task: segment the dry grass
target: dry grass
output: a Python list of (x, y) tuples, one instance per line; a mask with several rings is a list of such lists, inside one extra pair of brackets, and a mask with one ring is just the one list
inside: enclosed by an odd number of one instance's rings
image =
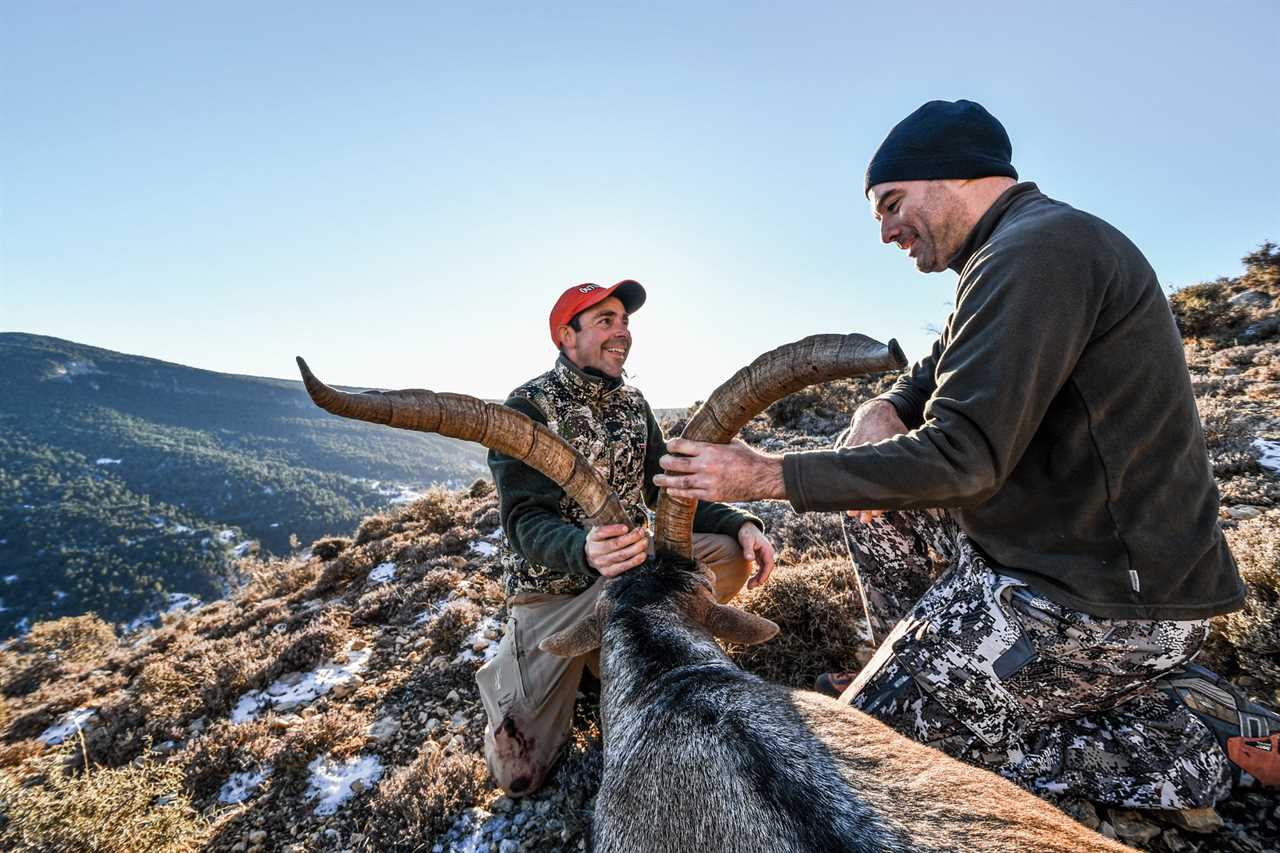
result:
[(1280, 704), (1280, 510), (1272, 510), (1255, 519), (1242, 522), (1234, 529), (1228, 531), (1228, 538), (1248, 591), (1245, 608), (1214, 620), (1214, 632), (1206, 652), (1207, 661), (1218, 671), (1270, 702)]
[(116, 636), (112, 626), (91, 613), (35, 624), (29, 633), (0, 656), (0, 668), (5, 674), (0, 692), (8, 696), (20, 696), (33, 692), (42, 684), (67, 674), (96, 658), (102, 657), (116, 645)]
[(855, 573), (847, 560), (827, 560), (798, 566), (777, 569), (769, 583), (754, 590), (745, 590), (734, 603), (752, 612), (773, 620), (780, 626), (780, 634), (765, 644), (750, 647), (730, 646), (728, 651), (740, 666), (767, 679), (797, 687), (811, 688), (814, 676), (822, 672), (847, 670), (853, 667), (858, 647), (863, 644), (864, 618)]
[(380, 784), (370, 804), (369, 836), (376, 849), (387, 849), (403, 843), (407, 838), (432, 839), (445, 830), (458, 812), (470, 806), (488, 786), (488, 772), (482, 757), (473, 753), (456, 753), (448, 751), (433, 741), (426, 741), (411, 764), (395, 771)]
[(54, 766), (52, 760), (43, 783), (25, 787), (0, 773), (0, 805), (6, 819), (0, 831), (0, 845), (9, 850), (50, 851), (73, 853), (136, 853), (140, 851), (162, 851), (172, 853), (199, 849), (209, 826), (183, 792), (183, 771), (179, 766), (148, 761), (121, 769), (92, 769), (87, 773), (68, 772)]

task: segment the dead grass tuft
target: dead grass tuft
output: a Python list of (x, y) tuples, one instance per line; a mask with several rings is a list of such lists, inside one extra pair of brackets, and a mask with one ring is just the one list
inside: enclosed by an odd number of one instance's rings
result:
[(260, 719), (237, 725), (223, 719), (214, 724), (192, 744), (183, 761), (186, 767), (185, 784), (197, 802), (213, 798), (233, 773), (252, 770), (270, 762), (279, 747), (272, 720)]
[(1214, 619), (1214, 630), (1205, 652), (1206, 662), (1215, 670), (1272, 703), (1280, 703), (1280, 510), (1272, 510), (1255, 519), (1242, 522), (1234, 529), (1227, 531), (1228, 540), (1247, 588), (1247, 597), (1244, 609)]
[(313, 556), (323, 561), (331, 560), (347, 549), (353, 543), (349, 538), (341, 537), (327, 537), (311, 543), (312, 552)]
[(78, 853), (131, 853), (142, 850), (172, 853), (198, 849), (209, 827), (182, 791), (183, 775), (181, 768), (173, 764), (144, 763), (119, 769), (93, 769), (87, 773), (69, 773), (53, 766), (52, 760), (43, 784), (25, 787), (0, 774), (0, 801), (7, 819), (0, 831), (0, 847), (15, 849)]
[(92, 613), (36, 623), (30, 632), (0, 657), (0, 676), (3, 680), (0, 692), (8, 696), (22, 696), (33, 692), (44, 683), (55, 680), (88, 663), (104, 657), (115, 648), (117, 640), (113, 627)]
[(828, 560), (799, 566), (778, 568), (768, 584), (754, 590), (744, 590), (734, 602), (738, 606), (776, 622), (781, 627), (778, 636), (766, 643), (752, 647), (729, 646), (730, 654), (744, 669), (776, 682), (798, 687), (811, 687), (814, 676), (822, 672), (857, 669), (855, 650), (862, 644), (865, 622), (855, 574), (847, 560)]
[(426, 741), (411, 764), (398, 770), (382, 781), (370, 803), (369, 837), (376, 849), (390, 849), (405, 838), (431, 839), (446, 830), (458, 812), (474, 803), (478, 796), (487, 786), (487, 770), (481, 757), (472, 753), (448, 753), (435, 741)]
[(369, 714), (345, 706), (305, 718), (289, 728), (282, 738), (277, 741), (277, 749), (267, 757), (279, 776), (299, 781), (306, 776), (306, 767), (317, 755), (326, 754), (335, 759), (344, 759), (359, 753), (368, 743), (367, 728), (370, 722)]

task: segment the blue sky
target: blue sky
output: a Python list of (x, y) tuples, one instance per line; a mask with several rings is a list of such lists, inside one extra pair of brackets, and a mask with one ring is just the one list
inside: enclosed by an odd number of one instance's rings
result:
[(208, 3), (9, 3), (0, 16), (0, 330), (34, 332), (226, 372), (293, 377), (292, 356), (303, 353), (322, 379), (361, 386), (425, 387), (499, 397), (552, 362), (545, 320), (554, 296), (573, 282), (640, 279), (651, 298), (633, 322), (632, 378), (656, 407), (698, 400), (758, 352), (814, 332), (854, 331), (899, 339), (912, 357), (925, 351), (954, 291), (954, 274), (919, 275), (899, 250), (881, 245), (861, 191), (866, 161), (892, 125), (929, 98), (969, 98), (984, 103), (1009, 129), (1018, 171), (1053, 196), (1106, 218), (1136, 241), (1170, 287), (1238, 273), (1240, 257), (1264, 239), (1280, 239), (1279, 4), (1074, 3), (1070, 11), (1043, 11), (1051, 4), (770, 4), (750, 3), (592, 4)]

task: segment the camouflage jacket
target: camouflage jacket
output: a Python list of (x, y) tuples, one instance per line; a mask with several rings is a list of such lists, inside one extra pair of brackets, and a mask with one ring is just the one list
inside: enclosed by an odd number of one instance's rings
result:
[[(648, 404), (637, 389), (622, 382), (583, 372), (562, 355), (551, 370), (515, 389), (505, 403), (555, 431), (583, 455), (604, 476), (635, 524), (647, 524), (649, 508), (656, 505), (658, 491), (651, 478), (660, 471), (658, 460), (665, 452), (665, 441)], [(502, 524), (510, 547), (504, 557), (507, 592), (534, 591), (558, 594), (578, 594), (592, 584), (599, 574), (586, 563), (584, 513), (553, 481), (511, 457), (491, 452), (489, 462), (499, 495)], [(757, 517), (722, 504), (700, 504), (694, 519), (695, 530), (735, 536), (745, 521), (764, 526)]]

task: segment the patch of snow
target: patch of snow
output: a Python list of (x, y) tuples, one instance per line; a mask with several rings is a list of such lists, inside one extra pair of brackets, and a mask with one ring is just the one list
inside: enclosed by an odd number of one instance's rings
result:
[(462, 812), (432, 848), (432, 853), (486, 853), (506, 837), (513, 822), (511, 818), (501, 814), (493, 814), (480, 807), (472, 807)]
[(397, 567), (393, 561), (388, 561), (380, 564), (370, 571), (368, 577), (368, 582), (375, 584), (387, 583), (396, 577)]
[(263, 494), (270, 495), (274, 495), (274, 489), (268, 485), (263, 487)]
[(331, 762), (324, 756), (317, 756), (308, 766), (311, 776), (305, 798), (319, 800), (314, 810), (315, 815), (332, 815), (353, 795), (351, 784), (359, 780), (367, 791), (383, 775), (383, 767), (377, 755), (355, 756), (343, 762)]
[(257, 550), (259, 546), (258, 542), (254, 540), (247, 540), (237, 545), (233, 550), (234, 556), (241, 558), (252, 552)]
[(1253, 441), (1253, 446), (1259, 451), (1259, 464), (1276, 474), (1280, 474), (1280, 441), (1272, 441), (1258, 438)]
[(280, 524), (279, 522), (274, 522), (269, 525), (272, 528), (277, 528), (281, 525)]
[(5, 612), (11, 609), (4, 605), (3, 601), (4, 600), (0, 599), (0, 612)]
[[(455, 662), (477, 661), (482, 663), (487, 662), (496, 655), (499, 643), (497, 639), (491, 640), (484, 635), (488, 633), (499, 633), (501, 629), (500, 623), (493, 615), (481, 620), (476, 627), (464, 640), (461, 650), (455, 658)], [(481, 639), (487, 640), (487, 645), (478, 652), (472, 647)]]
[(193, 532), (193, 529), (187, 526), (180, 524), (178, 524), (171, 528), (169, 532), (176, 533), (188, 533)]
[(497, 546), (488, 541), (478, 540), (471, 543), (470, 548), (472, 552), (480, 556), (485, 557), (491, 556), (498, 552)]
[(95, 710), (87, 708), (81, 708), (64, 715), (61, 721), (46, 729), (38, 738), (47, 745), (57, 745), (62, 743), (77, 731), (84, 728), (87, 721), (95, 715)]
[(216, 540), (223, 544), (227, 544), (236, 540), (237, 536), (235, 531), (230, 529), (223, 529), (216, 534)]
[(233, 773), (220, 789), (217, 801), (228, 804), (238, 804), (256, 793), (272, 772), (272, 767), (268, 765), (258, 770)]
[(53, 593), (55, 600), (60, 601), (67, 597), (67, 593), (61, 590), (54, 589)]
[(6, 584), (13, 584), (18, 580), (18, 576), (13, 574), (3, 576), (3, 582)]
[(158, 609), (139, 615), (125, 625), (124, 633), (133, 633), (143, 628), (159, 625), (162, 616), (169, 613), (182, 612), (189, 612), (201, 606), (203, 602), (199, 597), (183, 593), (167, 593), (164, 598), (164, 602)]
[(95, 464), (102, 466), (103, 465), (120, 465), (123, 459), (117, 458), (111, 458), (103, 457), (97, 459)]
[(229, 716), (232, 722), (238, 724), (251, 721), (267, 710), (287, 711), (309, 703), (337, 686), (353, 679), (365, 668), (372, 651), (367, 648), (359, 651), (345, 651), (346, 663), (331, 662), (324, 664), (310, 672), (294, 672), (283, 675), (263, 691), (252, 690), (242, 695)]
[(24, 617), (15, 624), (15, 631), (20, 635), (24, 635), (30, 632), (30, 621), (29, 617)]
[(414, 620), (414, 625), (422, 625), (432, 620), (441, 614), (449, 603), (447, 595), (432, 601), (425, 607), (423, 611), (416, 616)]

